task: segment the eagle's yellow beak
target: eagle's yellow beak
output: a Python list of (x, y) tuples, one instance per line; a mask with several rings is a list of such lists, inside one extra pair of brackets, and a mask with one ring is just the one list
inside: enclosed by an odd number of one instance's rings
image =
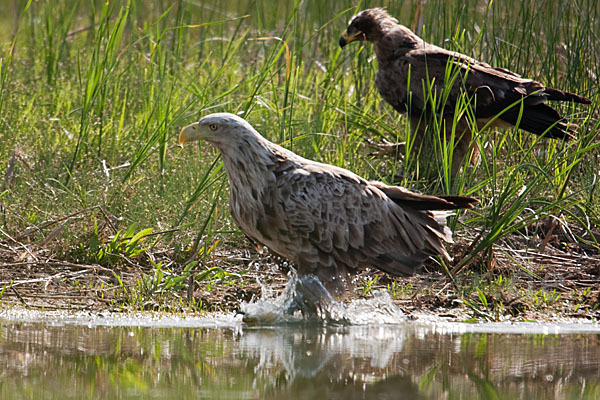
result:
[(183, 147), (183, 144), (187, 142), (194, 141), (201, 139), (199, 124), (197, 123), (193, 123), (183, 128), (180, 133), (178, 138), (178, 142), (179, 146)]
[(361, 35), (363, 35), (363, 33), (359, 31), (356, 32), (349, 35), (346, 30), (346, 32), (343, 32), (343, 33), (339, 40), (339, 44), (341, 48), (344, 48), (346, 44), (358, 40), (360, 40)]

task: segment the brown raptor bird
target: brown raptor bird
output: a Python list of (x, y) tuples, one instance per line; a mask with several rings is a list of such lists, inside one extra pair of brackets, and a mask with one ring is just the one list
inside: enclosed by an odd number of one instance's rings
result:
[[(408, 114), (417, 150), (424, 141), (423, 137), (434, 112), (441, 116), (445, 124), (446, 138), (450, 138), (456, 106), (462, 95), (469, 102), (479, 130), (491, 122), (489, 126), (506, 127), (516, 126), (529, 132), (552, 138), (567, 140), (571, 139), (577, 126), (569, 123), (556, 110), (546, 103), (551, 100), (590, 104), (590, 100), (582, 96), (552, 88), (530, 79), (526, 79), (506, 69), (496, 68), (462, 54), (446, 50), (437, 46), (427, 43), (381, 8), (362, 10), (353, 17), (339, 41), (341, 48), (353, 41), (368, 41), (373, 43), (378, 63), (378, 70), (375, 83), (380, 94), (396, 111)], [(455, 131), (456, 142), (452, 162), (452, 173), (457, 172), (472, 142), (472, 124), (466, 116), (458, 119)], [(479, 153), (473, 145), (474, 161)], [(454, 76), (455, 80), (447, 79), (447, 75)], [(440, 101), (446, 94), (448, 99)]]
[(230, 186), (230, 211), (235, 224), (254, 242), (267, 247), (274, 253), (294, 263), (299, 277), (316, 276), (332, 295), (338, 298), (343, 297), (350, 277), (361, 266), (372, 266), (393, 275), (405, 275), (413, 273), (428, 257), (438, 255), (449, 257), (443, 241), (451, 241), (451, 231), (444, 225), (448, 212), (434, 211), (470, 208), (478, 201), (473, 198), (458, 196), (431, 196), (414, 193), (404, 188), (364, 179), (348, 170), (306, 159), (265, 139), (245, 120), (233, 114), (219, 113), (209, 115), (183, 129), (179, 137), (179, 144), (202, 139), (220, 150)]

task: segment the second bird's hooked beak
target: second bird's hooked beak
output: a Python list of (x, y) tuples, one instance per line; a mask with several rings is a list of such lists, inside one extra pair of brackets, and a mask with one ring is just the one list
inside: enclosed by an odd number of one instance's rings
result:
[(346, 31), (343, 33), (339, 40), (339, 44), (342, 49), (349, 43), (353, 41), (359, 40), (359, 37), (364, 34), (363, 33), (359, 31), (349, 35)]

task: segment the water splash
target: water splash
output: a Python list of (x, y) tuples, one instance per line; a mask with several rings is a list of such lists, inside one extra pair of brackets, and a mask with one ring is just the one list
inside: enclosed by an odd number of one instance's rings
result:
[(294, 293), (297, 280), (295, 274), (285, 287), (283, 291), (279, 296), (275, 296), (271, 288), (258, 279), (257, 280), (261, 288), (261, 297), (248, 303), (242, 302), (240, 308), (241, 313), (244, 315), (243, 322), (254, 325), (272, 325), (276, 324), (297, 322), (303, 320), (300, 309), (294, 309), (295, 299)]
[(382, 289), (373, 291), (373, 298), (367, 299), (353, 300), (348, 306), (346, 312), (352, 316), (351, 321), (352, 325), (387, 324), (398, 324), (408, 320), (407, 316), (394, 303), (387, 290)]
[(271, 288), (259, 281), (262, 293), (260, 298), (250, 302), (241, 304), (241, 311), (244, 315), (243, 320), (246, 324), (255, 325), (271, 325), (312, 322), (339, 325), (366, 325), (397, 324), (407, 321), (406, 316), (393, 302), (387, 291), (383, 290), (377, 290), (373, 292), (373, 298), (356, 300), (344, 304), (334, 299), (317, 277), (313, 275), (298, 277), (294, 272), (280, 296), (275, 296)]

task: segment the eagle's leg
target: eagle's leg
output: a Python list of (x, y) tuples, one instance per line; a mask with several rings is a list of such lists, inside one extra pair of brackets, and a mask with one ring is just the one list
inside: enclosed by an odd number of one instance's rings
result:
[(346, 321), (345, 310), (342, 304), (336, 300), (319, 279), (316, 275), (310, 274), (309, 275), (299, 276), (296, 288), (295, 299), (295, 303), (305, 317), (317, 316), (322, 320), (339, 323)]
[(463, 163), (465, 158), (471, 150), (470, 158), (470, 162), (473, 166), (476, 163), (479, 155), (478, 149), (476, 145), (472, 145), (471, 141), (472, 137), (471, 131), (468, 129), (464, 131), (457, 134), (457, 139), (455, 139), (453, 154), (452, 156), (451, 171), (452, 176), (455, 177), (459, 171)]
[(472, 143), (472, 132), (468, 124), (464, 119), (460, 121), (453, 128), (453, 116), (446, 116), (444, 119), (444, 129), (440, 129), (440, 135), (445, 135), (436, 143), (434, 143), (434, 129), (431, 125), (424, 122), (422, 118), (411, 117), (411, 147), (412, 153), (418, 158), (420, 162), (436, 162), (431, 158), (440, 156), (434, 149), (439, 148), (442, 142), (452, 151), (451, 168), (451, 176), (455, 177), (462, 165), (466, 156), (470, 155), (469, 162), (473, 165), (477, 164), (479, 157), (479, 150), (475, 143)]

